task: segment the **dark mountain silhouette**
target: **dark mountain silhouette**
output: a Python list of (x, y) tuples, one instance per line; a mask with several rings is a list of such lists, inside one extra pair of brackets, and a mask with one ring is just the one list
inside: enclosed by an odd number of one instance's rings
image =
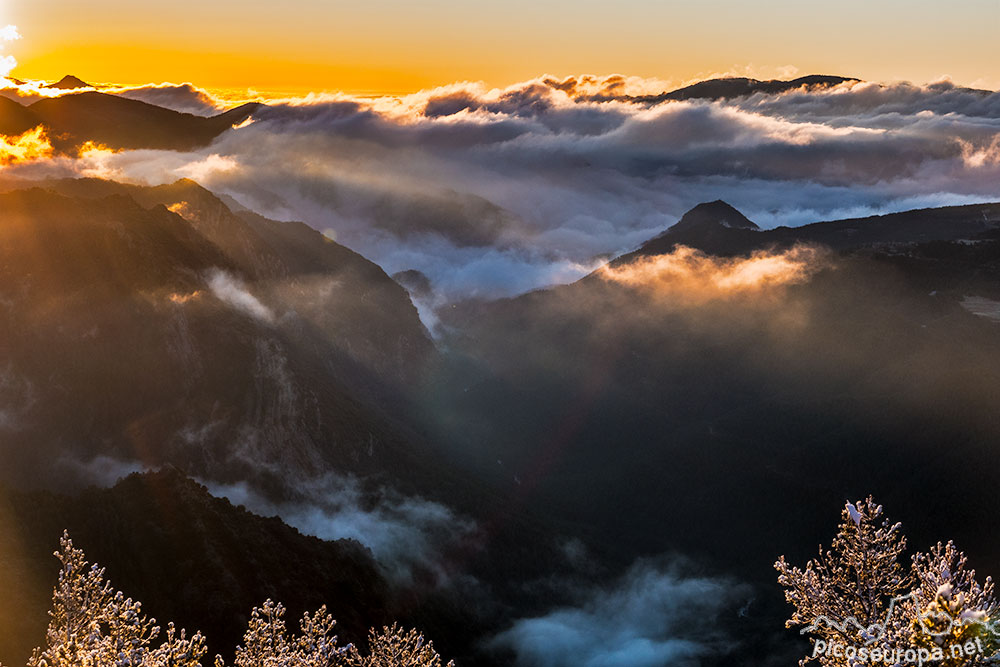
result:
[(643, 244), (637, 251), (612, 260), (612, 266), (627, 263), (639, 255), (652, 255), (669, 252), (678, 244), (716, 252), (721, 248), (752, 245), (755, 235), (761, 232), (759, 227), (736, 209), (724, 201), (718, 200), (699, 204), (684, 214), (679, 221), (666, 230), (663, 234)]
[(275, 518), (265, 519), (208, 494), (207, 490), (170, 468), (161, 472), (130, 476), (109, 489), (90, 489), (75, 497), (41, 492), (20, 493), (0, 492), (0, 528), (5, 536), (0, 549), (0, 591), (5, 604), (0, 607), (0, 658), (7, 664), (24, 664), (33, 646), (43, 645), (47, 615), (59, 565), (51, 555), (63, 530), (68, 528), (75, 544), (106, 569), (113, 586), (143, 602), (143, 611), (159, 619), (172, 620), (192, 633), (199, 629), (208, 637), (210, 652), (229, 655), (242, 638), (251, 608), (269, 598), (282, 601), (289, 609), (290, 622), (326, 603), (338, 621), (337, 633), (343, 643), (363, 640), (369, 628), (391, 621), (390, 589), (367, 549), (350, 539), (327, 542), (302, 535)]
[[(821, 89), (847, 82), (861, 81), (852, 77), (825, 75), (808, 75), (789, 80), (760, 80), (744, 77), (727, 77), (704, 80), (675, 90), (655, 94), (639, 95), (616, 95), (608, 92), (582, 96), (580, 99), (595, 101), (605, 101), (613, 99), (642, 103), (655, 104), (670, 100), (708, 99), (712, 100), (737, 98), (759, 93), (766, 94), (776, 94), (798, 89)], [(549, 79), (550, 85), (559, 83)], [(450, 114), (459, 109), (452, 109)], [(439, 106), (444, 101), (438, 101)]]
[(38, 126), (40, 122), (39, 118), (30, 110), (16, 101), (0, 95), (0, 134), (11, 136), (19, 135)]
[[(627, 261), (635, 256), (667, 253), (677, 244), (694, 247), (716, 255), (746, 254), (757, 249), (774, 247), (781, 248), (800, 243), (818, 244), (838, 250), (979, 238), (1000, 229), (1000, 204), (992, 203), (913, 210), (869, 217), (813, 223), (797, 227), (783, 227), (763, 231), (723, 201), (698, 205), (662, 234), (616, 261)], [(729, 219), (739, 220), (734, 225)]]
[(802, 88), (824, 88), (860, 79), (849, 77), (822, 75), (809, 75), (789, 80), (760, 80), (742, 77), (721, 78), (702, 81), (670, 92), (637, 98), (647, 102), (658, 102), (668, 100), (708, 99), (731, 99), (758, 93), (775, 94)]
[(744, 215), (724, 201), (718, 200), (699, 204), (689, 211), (676, 223), (670, 229), (671, 233), (687, 233), (701, 231), (719, 226), (729, 229), (740, 229), (759, 230), (758, 226), (748, 219)]
[(249, 117), (260, 105), (256, 103), (245, 104), (213, 117), (200, 117), (113, 95), (91, 91), (40, 100), (26, 107), (8, 98), (0, 98), (0, 134), (17, 134), (44, 124), (55, 147), (60, 150), (72, 152), (86, 142), (92, 142), (115, 149), (140, 149), (191, 150), (208, 144), (222, 133)]
[(86, 88), (91, 88), (93, 86), (72, 75), (67, 75), (58, 81), (45, 86), (46, 88), (57, 89), (64, 89), (68, 90)]
[(73, 434), (73, 456), (85, 458), (99, 454), (157, 464), (174, 462), (200, 474), (232, 479), (247, 477), (288, 490), (291, 477), (328, 470), (390, 474), (395, 470), (411, 482), (423, 473), (436, 480), (439, 472), (418, 453), (419, 438), (406, 430), (401, 388), (435, 352), (406, 291), (374, 264), (303, 225), (236, 216), (208, 192), (189, 180), (158, 188), (141, 188), (100, 181), (52, 181), (44, 187), (0, 195), (6, 221), (0, 232), (2, 310), (4, 422), (19, 438), (0, 440), (5, 449), (4, 477), (26, 481), (43, 469), (52, 482), (49, 458), (62, 450), (67, 434)]
[(135, 100), (97, 92), (85, 92), (40, 100), (28, 107), (40, 123), (48, 127), (54, 139), (60, 136), (59, 146), (68, 149), (89, 141), (117, 149), (133, 149), (144, 148), (178, 150), (189, 150), (206, 145), (221, 133), (244, 120), (260, 106), (256, 103), (249, 103), (213, 117), (203, 117), (174, 111)]
[(433, 347), (406, 293), (379, 266), (301, 222), (276, 222), (246, 210), (235, 213), (212, 193), (188, 179), (157, 187), (139, 187), (92, 179), (48, 181), (45, 187), (70, 196), (92, 198), (118, 194), (127, 195), (145, 207), (168, 206), (177, 212), (212, 245), (222, 250), (239, 274), (274, 292), (275, 299), (292, 303), (308, 300), (308, 287), (315, 282), (337, 283), (338, 290), (326, 290), (322, 284), (314, 286), (323, 293), (324, 299), (311, 304), (299, 304), (298, 313), (318, 325), (330, 344), (348, 349), (354, 361), (393, 381), (411, 380), (427, 356), (433, 354)]
[[(271, 595), (299, 612), (325, 601), (347, 621), (345, 633), (387, 617), (417, 625), (466, 665), (484, 664), (480, 640), (509, 620), (509, 609), (540, 605), (540, 594), (525, 583), (543, 576), (561, 553), (560, 533), (548, 519), (522, 514), (484, 480), (467, 477), (443, 452), (417, 414), (440, 359), (403, 287), (368, 260), (301, 223), (274, 222), (245, 210), (235, 214), (210, 192), (189, 180), (152, 188), (84, 178), (41, 182), (34, 189), (8, 183), (0, 197), (0, 341), (0, 482), (15, 488), (6, 513), (0, 493), (0, 531), (19, 535), (31, 554), (8, 560), (0, 544), (0, 591), (24, 602), (10, 636), (0, 635), (0, 650), (36, 643), (55, 569), (47, 556), (65, 526), (90, 556), (107, 566), (115, 584), (141, 599), (152, 613), (210, 633), (213, 650), (229, 651), (251, 606)], [(274, 519), (264, 521), (211, 498), (177, 474), (133, 477), (110, 491), (78, 490), (118, 460), (176, 468), (214, 482), (244, 483), (273, 500), (308, 503), (310, 481), (332, 472), (358, 480), (359, 504), (375, 512), (388, 491), (446, 502), (457, 513), (483, 523), (474, 533), (445, 543), (440, 559), (385, 595), (384, 584), (348, 544), (327, 545), (301, 537)], [(460, 584), (441, 589), (439, 569)], [(65, 497), (30, 490), (41, 487), (77, 494)]]
[(428, 276), (418, 270), (413, 269), (409, 269), (392, 274), (392, 278), (406, 289), (413, 298), (425, 298), (433, 295), (433, 286)]

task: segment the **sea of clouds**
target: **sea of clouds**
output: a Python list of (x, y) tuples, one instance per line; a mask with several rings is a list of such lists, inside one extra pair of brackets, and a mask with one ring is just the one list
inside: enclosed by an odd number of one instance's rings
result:
[[(362, 98), (336, 94), (270, 100), (246, 122), (199, 151), (90, 151), (79, 158), (25, 166), (26, 175), (44, 170), (158, 184), (187, 176), (271, 218), (302, 220), (379, 263), (390, 273), (415, 268), (429, 277), (440, 300), (474, 296), (504, 296), (575, 279), (594, 269), (605, 257), (633, 249), (677, 220), (687, 210), (703, 200), (726, 199), (764, 228), (917, 208), (1000, 199), (1000, 94), (939, 82), (927, 85), (849, 81), (837, 86), (721, 100), (663, 101), (650, 81), (613, 77), (540, 78), (501, 89), (465, 82), (401, 97)], [(119, 94), (206, 116), (223, 108), (226, 102), (187, 83), (120, 90)]]

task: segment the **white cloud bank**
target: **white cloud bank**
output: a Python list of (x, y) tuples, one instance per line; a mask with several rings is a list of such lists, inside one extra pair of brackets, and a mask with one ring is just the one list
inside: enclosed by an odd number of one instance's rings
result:
[(519, 620), (492, 641), (493, 647), (513, 650), (518, 667), (685, 667), (699, 665), (705, 657), (727, 653), (726, 636), (718, 621), (727, 610), (734, 612), (748, 595), (746, 587), (727, 580), (686, 574), (678, 564), (657, 565), (647, 560), (636, 564), (612, 586), (584, 594), (578, 606), (559, 607), (542, 616)]
[[(635, 248), (699, 202), (724, 198), (764, 228), (929, 206), (1000, 200), (1000, 94), (941, 83), (926, 85), (849, 82), (830, 88), (753, 95), (729, 101), (664, 101), (655, 97), (652, 82), (621, 77), (542, 78), (500, 90), (477, 84), (457, 84), (398, 98), (369, 99), (330, 94), (276, 102), (254, 113), (252, 124), (227, 132), (205, 150), (188, 153), (145, 151), (91, 154), (78, 160), (51, 160), (48, 172), (92, 174), (155, 184), (196, 172), (201, 183), (271, 217), (302, 220), (380, 263), (390, 273), (417, 268), (448, 298), (472, 295), (502, 296), (580, 277), (602, 257)], [(219, 102), (196, 88), (170, 87), (126, 94), (212, 109)], [(24, 175), (44, 170), (25, 164)]]

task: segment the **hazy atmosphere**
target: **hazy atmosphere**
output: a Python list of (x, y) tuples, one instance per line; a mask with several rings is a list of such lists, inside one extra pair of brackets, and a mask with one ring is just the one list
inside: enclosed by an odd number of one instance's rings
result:
[(1000, 603), (992, 589), (1000, 552), (994, 521), (1000, 424), (1000, 100), (1000, 2), (799, 4), (784, 2), (457, 3), (67, 2), (6, 0), (0, 11), (0, 660), (7, 666), (637, 667), (990, 665), (1000, 653)]

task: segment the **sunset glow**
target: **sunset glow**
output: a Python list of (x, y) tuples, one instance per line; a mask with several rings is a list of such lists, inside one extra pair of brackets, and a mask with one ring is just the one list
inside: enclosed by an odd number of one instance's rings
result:
[(33, 667), (261, 667), (686, 667), (881, 664), (972, 666), (1000, 658), (1000, 605), (988, 567), (1000, 562), (1000, 537), (994, 527), (1000, 354), (1000, 0), (852, 0), (822, 4), (790, 0), (426, 0), (171, 0), (0, 0), (0, 664)]
[(48, 138), (44, 127), (39, 126), (18, 136), (12, 136), (0, 135), (0, 167), (38, 159), (51, 157), (53, 153), (53, 148)]
[(326, 90), (379, 93), (406, 92), (462, 80), (484, 80), (490, 85), (506, 85), (548, 72), (558, 75), (618, 72), (663, 79), (675, 85), (726, 73), (764, 78), (819, 72), (882, 80), (933, 81), (945, 76), (965, 84), (996, 88), (1000, 80), (979, 65), (997, 58), (995, 31), (1000, 21), (1000, 6), (985, 0), (966, 0), (948, 5), (922, 1), (908, 4), (902, 13), (897, 3), (851, 1), (824, 9), (786, 0), (745, 3), (722, 0), (698, 3), (633, 0), (611, 4), (520, 1), (496, 4), (450, 0), (416, 4), (395, 4), (382, 0), (360, 4), (326, 3), (296, 0), (286, 3), (199, 2), (184, 0), (157, 6), (113, 0), (82, 4), (65, 0), (41, 0), (37, 2), (6, 2), (6, 21), (18, 26), (24, 38), (15, 46), (19, 77), (54, 80), (70, 72), (86, 80), (134, 84), (193, 81), (203, 86), (291, 92)]
[(824, 266), (823, 257), (824, 253), (815, 248), (800, 246), (781, 252), (757, 251), (749, 257), (727, 258), (711, 256), (687, 246), (677, 246), (673, 252), (642, 258), (620, 266), (604, 265), (596, 273), (606, 280), (650, 291), (658, 295), (689, 302), (730, 297), (803, 282)]

